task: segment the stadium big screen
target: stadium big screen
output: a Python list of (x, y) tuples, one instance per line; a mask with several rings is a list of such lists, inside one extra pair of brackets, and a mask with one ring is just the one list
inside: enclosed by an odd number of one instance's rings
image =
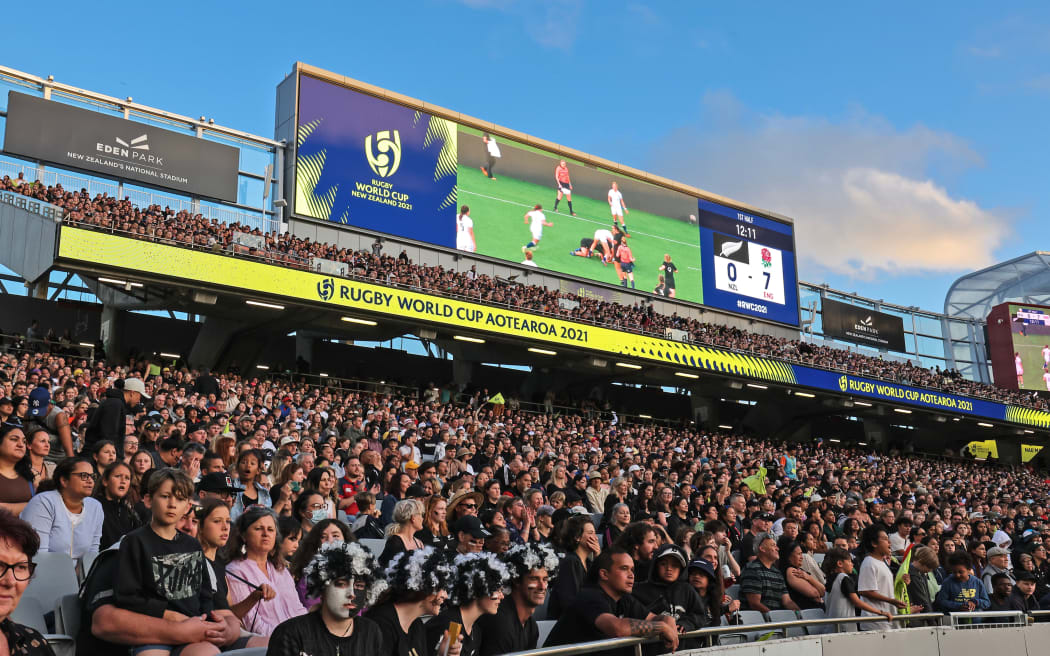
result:
[(1005, 303), (994, 307), (988, 317), (988, 343), (995, 381), (998, 386), (1014, 389), (1036, 390), (1045, 392), (1050, 391), (1050, 306)]
[[(792, 223), (716, 203), (567, 157), (493, 132), (486, 132), (351, 88), (303, 74), (298, 83), (295, 214), (472, 253), (615, 286), (633, 281), (636, 289), (739, 314), (798, 326), (798, 294)], [(621, 241), (629, 245), (630, 257), (613, 257)]]

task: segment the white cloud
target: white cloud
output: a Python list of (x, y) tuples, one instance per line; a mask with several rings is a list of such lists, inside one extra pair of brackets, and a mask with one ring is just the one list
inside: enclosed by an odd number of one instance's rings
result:
[(507, 14), (520, 22), (523, 30), (528, 36), (542, 47), (568, 51), (577, 39), (580, 18), (583, 10), (584, 0), (457, 0), (471, 9), (495, 11)]
[(933, 170), (953, 172), (982, 164), (980, 156), (958, 136), (917, 126), (902, 130), (860, 111), (838, 122), (812, 117), (762, 116), (748, 110), (730, 94), (716, 93), (705, 98), (701, 129), (682, 129), (670, 135), (655, 151), (657, 171), (715, 193), (794, 218), (801, 276), (816, 280), (830, 272), (868, 279), (884, 275), (955, 272), (983, 267), (995, 262), (994, 251), (1010, 231), (1006, 218), (969, 200), (955, 196), (930, 176)]

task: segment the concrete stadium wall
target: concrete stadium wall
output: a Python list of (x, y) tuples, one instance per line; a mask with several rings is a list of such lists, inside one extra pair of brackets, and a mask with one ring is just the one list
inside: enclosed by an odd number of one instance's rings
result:
[[(1012, 656), (1044, 656), (1047, 652), (1047, 645), (1050, 638), (1050, 624), (1037, 624), (1022, 628), (957, 629), (947, 628), (916, 628), (887, 631), (832, 634), (718, 647), (718, 651), (729, 656), (886, 656), (891, 653), (911, 656), (987, 656), (991, 654), (1008, 654)], [(711, 653), (710, 648), (679, 653), (689, 656)]]

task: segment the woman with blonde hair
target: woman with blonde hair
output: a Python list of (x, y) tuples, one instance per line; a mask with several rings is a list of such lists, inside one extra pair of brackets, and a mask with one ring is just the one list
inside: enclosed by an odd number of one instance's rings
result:
[(422, 549), (425, 545), (415, 534), (423, 528), (425, 510), (423, 504), (415, 499), (403, 499), (395, 505), (392, 523), (386, 527), (386, 534), (387, 538), (383, 552), (379, 557), (380, 564), (385, 567), (397, 554)]
[(416, 537), (426, 544), (437, 547), (444, 547), (452, 536), (447, 525), (447, 501), (439, 495), (434, 495), (429, 498), (424, 515), (423, 529), (416, 533)]

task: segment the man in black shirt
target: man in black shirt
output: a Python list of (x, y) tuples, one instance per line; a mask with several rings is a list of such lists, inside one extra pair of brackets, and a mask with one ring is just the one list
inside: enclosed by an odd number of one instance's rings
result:
[(637, 521), (628, 525), (616, 540), (614, 546), (620, 547), (632, 557), (634, 568), (634, 575), (642, 581), (649, 580), (653, 554), (660, 545), (659, 539), (656, 532), (651, 525), (643, 521)]
[[(582, 587), (571, 608), (567, 609), (554, 627), (547, 641), (546, 645), (565, 645), (621, 637), (661, 637), (665, 645), (673, 651), (678, 647), (678, 629), (672, 617), (651, 614), (630, 594), (634, 585), (634, 567), (631, 555), (621, 548), (615, 546), (599, 555), (593, 567), (597, 578), (596, 583)], [(625, 648), (609, 654), (633, 654), (633, 648)]]
[(550, 578), (557, 576), (558, 557), (552, 548), (544, 544), (525, 544), (512, 547), (501, 556), (511, 573), (511, 593), (504, 598), (495, 614), (481, 616), (476, 623), (482, 635), (478, 656), (488, 656), (529, 650), (537, 648), (539, 633), (537, 622), (533, 617), (535, 610), (543, 604), (549, 587)]

